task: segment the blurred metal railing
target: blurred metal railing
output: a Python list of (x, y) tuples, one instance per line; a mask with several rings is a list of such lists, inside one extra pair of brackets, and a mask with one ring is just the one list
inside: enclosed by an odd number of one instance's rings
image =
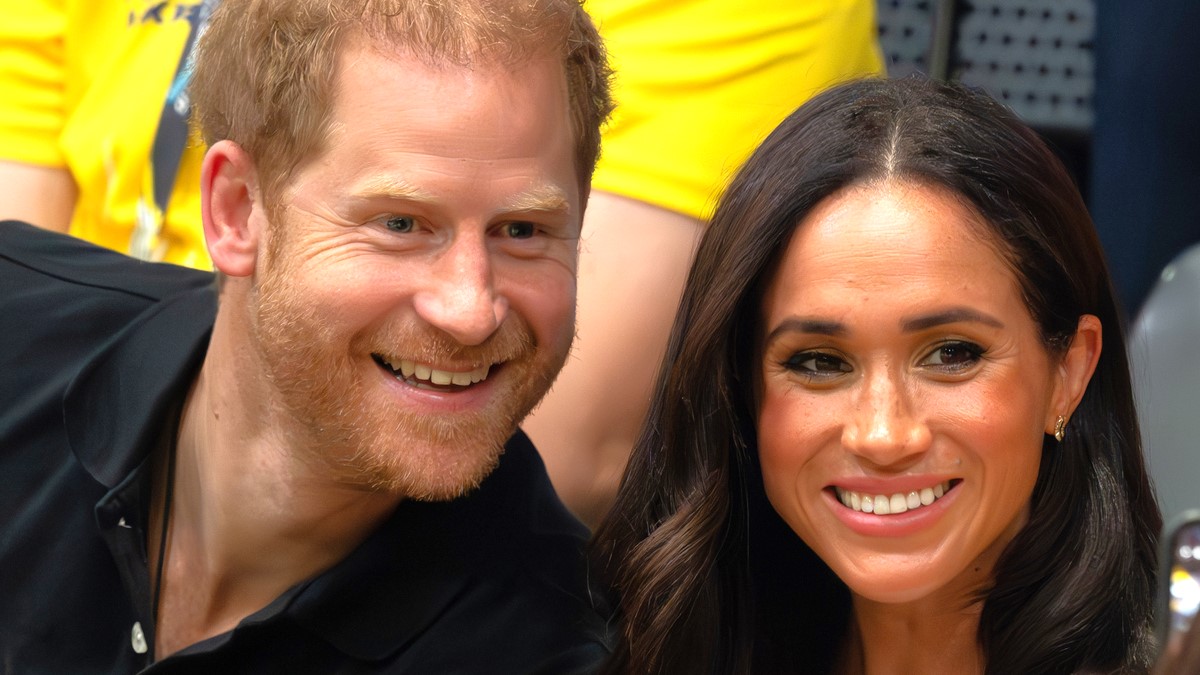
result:
[(880, 41), (892, 76), (901, 76), (918, 70), (933, 77), (954, 79), (984, 89), (1008, 105), (1029, 124), (1044, 131), (1089, 134), (1092, 124), (1092, 102), (1094, 83), (1093, 37), (1095, 28), (1094, 0), (878, 0), (877, 6)]

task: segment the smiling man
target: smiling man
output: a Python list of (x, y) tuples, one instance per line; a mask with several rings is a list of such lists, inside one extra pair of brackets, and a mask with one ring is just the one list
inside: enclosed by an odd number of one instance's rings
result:
[(8, 672), (170, 672), (553, 673), (586, 670), (602, 657), (601, 626), (584, 578), (581, 548), (585, 533), (556, 500), (536, 452), (516, 426), (544, 394), (566, 358), (574, 330), (575, 277), (580, 224), (609, 99), (603, 51), (591, 23), (574, 0), (413, 2), (305, 0), (224, 0), (201, 41), (191, 93), (208, 150), (202, 177), (205, 234), (220, 284), (205, 273), (145, 263), (16, 223), (0, 224), (1, 321), (8, 339), (0, 381), (0, 574), (0, 661)]

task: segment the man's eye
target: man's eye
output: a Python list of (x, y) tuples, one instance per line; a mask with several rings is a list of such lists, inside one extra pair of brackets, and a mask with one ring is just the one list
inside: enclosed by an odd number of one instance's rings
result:
[(393, 216), (386, 220), (385, 225), (390, 231), (402, 233), (412, 232), (415, 228), (416, 224), (415, 218), (408, 216)]
[(503, 229), (505, 235), (514, 239), (524, 239), (532, 237), (535, 233), (536, 229), (533, 223), (521, 221), (506, 223)]

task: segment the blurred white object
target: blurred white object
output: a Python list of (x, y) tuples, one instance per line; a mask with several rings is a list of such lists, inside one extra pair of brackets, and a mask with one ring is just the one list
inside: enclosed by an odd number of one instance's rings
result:
[(1183, 252), (1166, 267), (1131, 329), (1130, 346), (1134, 390), (1144, 446), (1164, 517), (1168, 521), (1187, 509), (1200, 508), (1200, 244)]

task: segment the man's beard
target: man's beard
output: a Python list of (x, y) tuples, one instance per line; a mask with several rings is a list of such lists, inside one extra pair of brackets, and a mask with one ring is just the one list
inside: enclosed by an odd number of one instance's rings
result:
[[(256, 356), (275, 392), (290, 429), (282, 435), (283, 451), (292, 453), (315, 470), (340, 483), (421, 500), (452, 499), (477, 486), (495, 467), (507, 441), (523, 418), (540, 401), (564, 363), (567, 349), (555, 353), (552, 346), (538, 347), (526, 320), (512, 312), (496, 332), (479, 346), (462, 346), (436, 328), (411, 322), (389, 322), (369, 335), (340, 332), (336, 317), (323, 317), (288, 280), (294, 278), (284, 255), (275, 257), (259, 278), (254, 324)], [(370, 358), (374, 353), (398, 363), (399, 357), (432, 364), (504, 364), (489, 373), (490, 403), (485, 408), (442, 415), (419, 414), (396, 405), (383, 385), (389, 375)]]

